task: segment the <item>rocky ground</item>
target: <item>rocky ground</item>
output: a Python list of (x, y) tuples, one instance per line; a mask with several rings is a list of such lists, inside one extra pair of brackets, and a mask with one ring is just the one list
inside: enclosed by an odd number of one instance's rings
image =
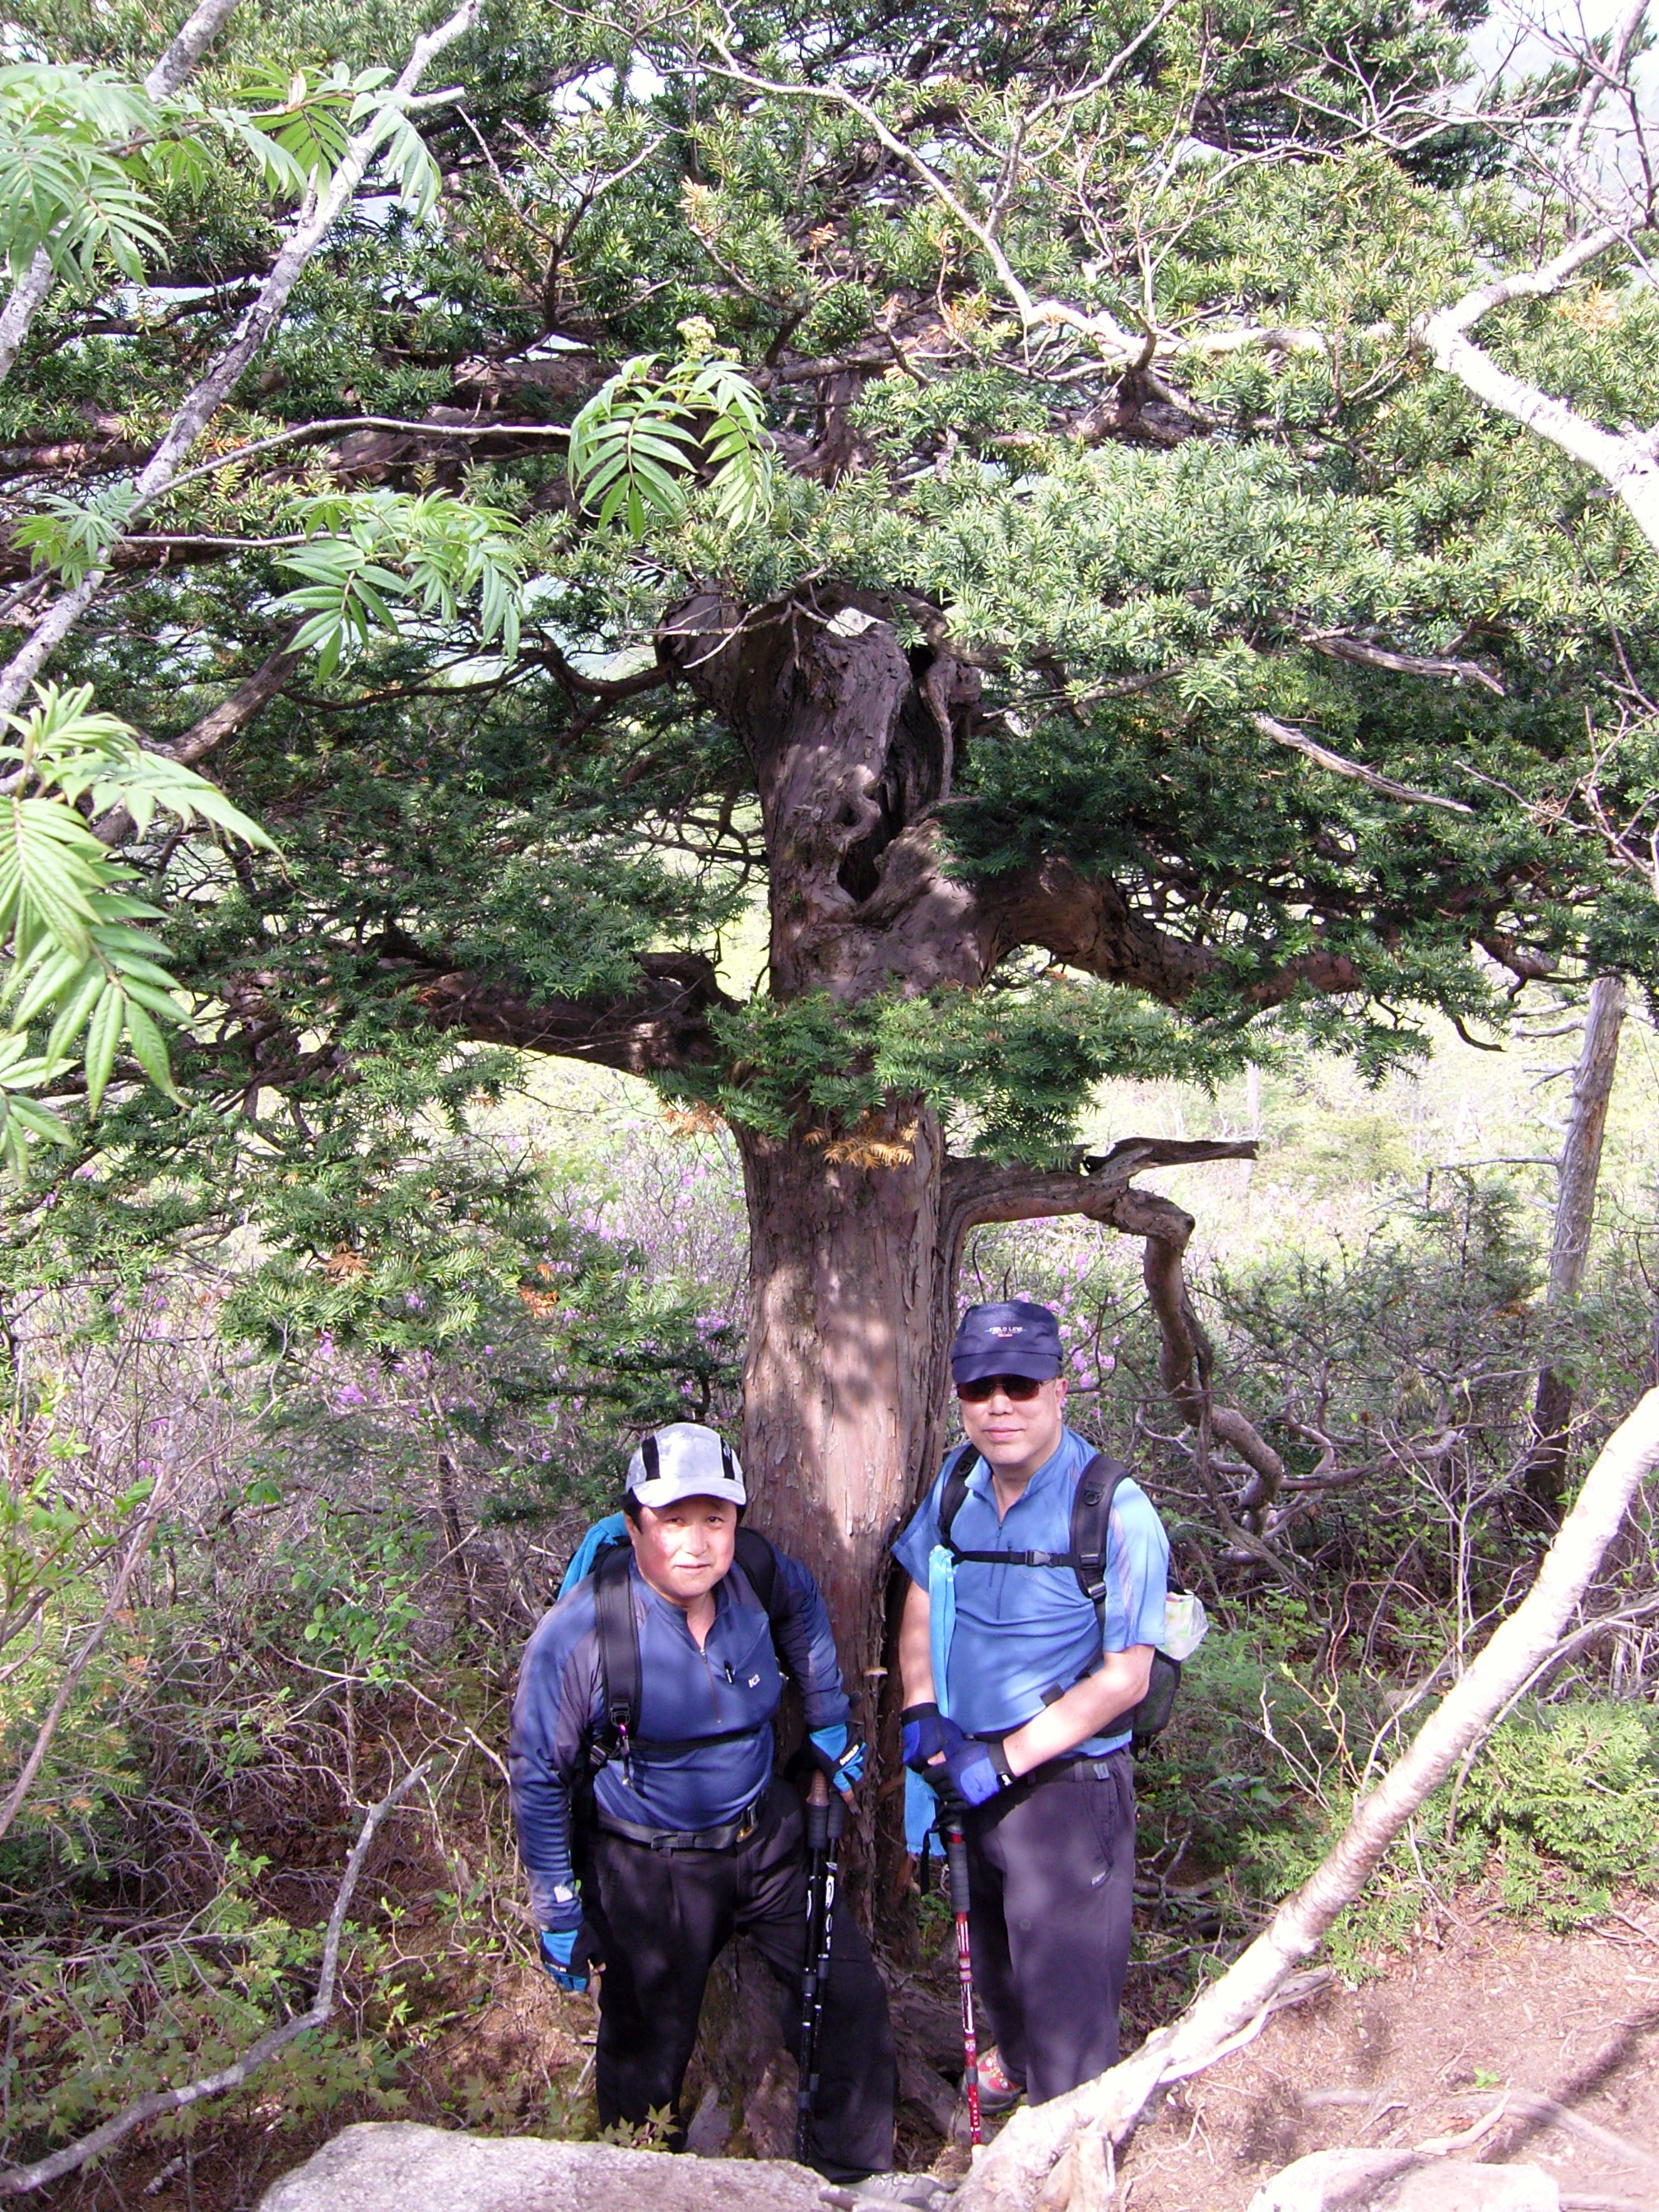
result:
[[(1337, 1983), (1274, 2017), (1249, 2046), (1168, 2094), (1119, 2163), (1110, 2212), (1243, 2212), (1264, 2181), (1297, 2159), (1324, 2149), (1433, 2146), (1468, 2166), (1535, 2164), (1555, 2180), (1565, 2212), (1659, 2212), (1659, 1900), (1629, 1896), (1596, 1928), (1560, 1936), (1522, 1929), (1476, 1896), (1455, 1899), (1432, 1916), (1437, 1936), (1377, 1960), (1376, 1975), (1352, 1989)], [(489, 2001), (426, 2060), (447, 2085), (449, 2124), (509, 2141), (548, 2129), (547, 2095), (574, 2115), (586, 2086), (593, 2015), (588, 1999), (559, 1999), (540, 1976), (504, 1977)], [(793, 2139), (794, 2075), (775, 2039), (776, 1991), (757, 1958), (740, 1952), (711, 1989), (704, 2046), (724, 2054), (715, 2066), (700, 2051), (690, 2084), (694, 2143), (729, 2194), (743, 2160), (787, 2158)], [(950, 1973), (942, 1957), (892, 1986), (901, 2070), (901, 2162), (951, 2181), (968, 2169), (954, 2088), (960, 2050)], [(176, 2146), (147, 2146), (120, 2169), (46, 2195), (52, 2211), (245, 2212), (280, 2172), (297, 2166), (345, 2118), (289, 2130), (249, 2116), (270, 2132), (238, 2179), (179, 2157)]]
[(1252, 2045), (1168, 2094), (1158, 2116), (1139, 2130), (1119, 2171), (1115, 2212), (1242, 2212), (1265, 2179), (1297, 2158), (1327, 2148), (1433, 2144), (1474, 2163), (1534, 2162), (1555, 2178), (1565, 2207), (1653, 2212), (1659, 2193), (1659, 1905), (1638, 1899), (1594, 1929), (1558, 1937), (1519, 1930), (1505, 1919), (1446, 1923), (1439, 1943), (1423, 1942), (1354, 1990), (1336, 1987), (1273, 2018)]

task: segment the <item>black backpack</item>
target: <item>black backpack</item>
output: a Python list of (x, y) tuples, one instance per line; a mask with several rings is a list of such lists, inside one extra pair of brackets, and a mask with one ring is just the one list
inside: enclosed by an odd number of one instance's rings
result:
[[(939, 1539), (956, 1562), (1069, 1570), (1092, 1605), (1103, 1635), (1106, 1584), (1105, 1576), (1111, 1505), (1119, 1484), (1131, 1478), (1128, 1468), (1103, 1453), (1096, 1453), (1079, 1477), (1073, 1501), (1067, 1553), (964, 1550), (955, 1543), (951, 1531), (968, 1493), (968, 1479), (981, 1456), (971, 1444), (961, 1453), (945, 1478), (939, 1508)], [(1181, 1662), (1155, 1647), (1147, 1692), (1142, 1700), (1112, 1725), (1128, 1725), (1137, 1757), (1149, 1747), (1169, 1723), (1181, 1676)], [(1178, 1595), (1185, 1594), (1172, 1571), (1167, 1587)]]
[[(641, 1695), (641, 1654), (630, 1585), (631, 1547), (624, 1537), (599, 1549), (592, 1568), (597, 1635), (604, 1695), (604, 1720), (590, 1742), (590, 1764), (595, 1771), (614, 1759), (636, 1750), (670, 1755), (721, 1740), (713, 1735), (682, 1740), (641, 1741), (637, 1735)], [(779, 1629), (793, 1617), (786, 1581), (779, 1573), (776, 1550), (761, 1533), (740, 1525), (736, 1531), (734, 1564), (742, 1570), (766, 1610), (780, 1669), (786, 1676), (790, 1673), (780, 1640)]]

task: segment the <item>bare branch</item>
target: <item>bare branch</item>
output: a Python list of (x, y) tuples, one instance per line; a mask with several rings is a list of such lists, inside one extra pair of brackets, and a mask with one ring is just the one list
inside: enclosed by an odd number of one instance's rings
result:
[(422, 1762), (402, 1778), (387, 1796), (368, 1810), (345, 1868), (327, 1925), (316, 1996), (306, 2013), (267, 2033), (235, 2062), (179, 2087), (153, 2092), (133, 2101), (89, 2135), (27, 2166), (0, 2169), (0, 2197), (22, 2196), (73, 2172), (106, 2153), (145, 2121), (175, 2112), (240, 2087), (264, 2063), (302, 2036), (325, 2025), (334, 2012), (339, 1958), (347, 1914), (375, 1836), (383, 1822), (428, 1771), (428, 1762)]
[[(298, 221), (230, 342), (179, 407), (155, 453), (137, 479), (127, 521), (133, 523), (173, 485), (182, 459), (276, 327), (295, 283), (350, 200), (382, 141), (379, 123), (372, 118), (349, 142), (324, 193), (308, 195)], [(59, 596), (0, 676), (0, 715), (15, 711), (32, 682), (101, 590), (107, 571), (100, 566)], [(447, 20), (416, 40), (409, 59), (387, 98), (405, 104), (432, 59), (465, 33), (475, 21), (480, 0), (466, 0)]]
[(1596, 112), (1608, 90), (1620, 88), (1632, 48), (1646, 17), (1650, 0), (1634, 0), (1613, 31), (1605, 63), (1591, 52), (1582, 57), (1589, 78), (1561, 156), (1561, 170), (1570, 182), (1577, 178), (1586, 137)]
[(314, 419), (222, 453), (209, 462), (179, 473), (172, 480), (171, 489), (238, 464), (255, 455), (303, 440), (333, 432), (378, 429), (416, 434), (435, 441), (489, 437), (545, 437), (568, 441), (570, 434), (568, 425), (490, 422), (467, 423), (358, 415), (344, 417)]
[(1310, 635), (1304, 641), (1313, 649), (1329, 657), (1392, 672), (1460, 679), (1477, 683), (1498, 697), (1507, 696), (1502, 681), (1476, 662), (1453, 658), (1405, 653), (1376, 646), (1341, 633), (1331, 632)]
[(1629, 226), (1608, 223), (1583, 235), (1535, 271), (1520, 272), (1472, 289), (1457, 301), (1421, 319), (1413, 334), (1430, 352), (1437, 368), (1456, 377), (1474, 397), (1506, 415), (1595, 471), (1621, 500), (1649, 543), (1659, 550), (1659, 457), (1653, 433), (1610, 432), (1587, 419), (1567, 404), (1506, 371), (1466, 335), (1487, 313), (1516, 299), (1547, 297), (1591, 262), (1630, 240)]
[(68, 1666), (11, 1792), (0, 1808), (0, 1839), (5, 1836), (33, 1785), (70, 1699), (125, 1602), (131, 1579), (155, 1528), (167, 1496), (160, 1483), (149, 1498), (143, 1518), (132, 1534), (100, 1617)]
[[(239, 0), (201, 0), (146, 77), (143, 88), (153, 100), (177, 90), (187, 79)], [(52, 290), (55, 277), (52, 258), (44, 246), (38, 248), (24, 276), (16, 283), (0, 315), (0, 381), (9, 374), (35, 312)]]
[(1405, 803), (1427, 805), (1464, 815), (1472, 815), (1475, 810), (1462, 802), (1417, 790), (1339, 755), (1297, 728), (1261, 713), (1251, 716), (1254, 727), (1273, 741), (1298, 752), (1328, 771), (1360, 782), (1382, 794)]
[(713, 73), (768, 95), (835, 104), (858, 116), (882, 145), (911, 171), (986, 253), (1005, 292), (1027, 328), (1065, 327), (1097, 340), (1106, 357), (1127, 366), (1149, 352), (1146, 342), (1127, 331), (1104, 312), (1090, 315), (1060, 301), (1036, 301), (1019, 277), (991, 228), (979, 219), (925, 158), (887, 125), (872, 106), (842, 86), (783, 82), (764, 77), (743, 67), (726, 46), (716, 45), (719, 62), (708, 64)]

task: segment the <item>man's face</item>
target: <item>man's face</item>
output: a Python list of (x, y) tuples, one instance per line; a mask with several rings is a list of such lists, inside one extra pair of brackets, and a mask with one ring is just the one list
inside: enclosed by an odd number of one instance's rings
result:
[(738, 1508), (728, 1500), (695, 1496), (659, 1509), (641, 1506), (637, 1522), (629, 1518), (627, 1527), (641, 1575), (650, 1587), (678, 1605), (687, 1606), (707, 1594), (728, 1572), (733, 1559)]
[(1000, 1376), (957, 1387), (963, 1430), (994, 1471), (1031, 1474), (1050, 1457), (1060, 1442), (1067, 1383), (1060, 1376), (1034, 1385), (1021, 1378)]

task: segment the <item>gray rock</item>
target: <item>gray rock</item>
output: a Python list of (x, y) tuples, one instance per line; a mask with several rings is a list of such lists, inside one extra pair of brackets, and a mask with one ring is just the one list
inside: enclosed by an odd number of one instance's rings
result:
[(1298, 2160), (1263, 2186), (1252, 2199), (1248, 2212), (1561, 2212), (1556, 2181), (1534, 2164), (1482, 2165), (1413, 2152), (1344, 2149), (1322, 2152)]
[(367, 2123), (347, 2128), (301, 2166), (273, 2183), (259, 2201), (258, 2212), (823, 2212), (823, 2178), (792, 2163), (685, 2157), (532, 2138), (489, 2138), (410, 2123)]

